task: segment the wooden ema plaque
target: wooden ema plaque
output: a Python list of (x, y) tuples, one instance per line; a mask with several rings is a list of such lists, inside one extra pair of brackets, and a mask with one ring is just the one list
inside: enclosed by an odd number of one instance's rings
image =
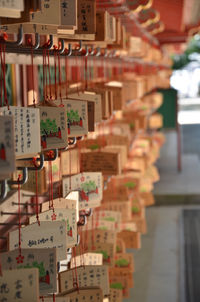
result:
[(118, 276), (111, 274), (110, 273), (110, 269), (109, 271), (109, 276), (110, 284), (110, 288), (118, 289), (122, 290), (123, 298), (128, 298), (129, 296), (129, 283), (127, 279), (128, 278), (123, 278), (123, 276)]
[(133, 274), (134, 270), (134, 262), (133, 255), (128, 253), (119, 253), (115, 255), (115, 261), (114, 268), (116, 272), (119, 271), (119, 272), (121, 271), (129, 273), (132, 272)]
[[(28, 248), (33, 249), (50, 248), (57, 247), (57, 259), (58, 261), (62, 260), (66, 258), (67, 250), (67, 234), (66, 236), (67, 223), (63, 221), (56, 221), (52, 222), (46, 221), (41, 221), (40, 226), (36, 223), (21, 228), (21, 248)], [(10, 251), (19, 248), (18, 237), (18, 230), (13, 231), (9, 232), (9, 236), (8, 247)]]
[[(61, 158), (60, 156), (61, 164), (61, 168), (62, 174), (63, 176), (76, 174), (79, 173), (80, 173), (80, 165), (78, 149), (73, 149), (75, 148), (62, 152), (61, 153)], [(70, 165), (70, 162), (74, 163), (72, 164), (74, 165)]]
[[(116, 231), (116, 225), (115, 221), (108, 221), (100, 219), (96, 220), (94, 224), (92, 220), (96, 218), (88, 217), (87, 220), (87, 224), (84, 226), (82, 228), (83, 231), (90, 230), (94, 229), (94, 225), (96, 229), (111, 231)], [(119, 226), (118, 227), (120, 230)]]
[[(86, 288), (79, 288), (79, 290), (74, 290), (69, 293), (62, 296), (60, 295), (56, 296), (55, 301), (58, 302), (84, 302), (88, 301), (97, 302), (102, 302), (103, 300), (103, 294), (101, 289), (97, 287), (90, 287)], [(50, 298), (44, 298), (44, 302), (52, 302), (52, 296), (50, 300)], [(40, 301), (42, 302), (42, 300)]]
[(5, 107), (0, 108), (0, 113), (6, 116), (13, 116), (14, 120), (15, 140), (15, 153), (17, 158), (21, 158), (30, 157), (34, 156), (41, 151), (40, 140), (40, 127), (39, 109), (35, 108), (27, 108), (11, 106), (9, 108)]
[(93, 208), (99, 206), (101, 202), (102, 198), (103, 190), (103, 182), (102, 173), (98, 172), (82, 172), (84, 173), (77, 174), (70, 177), (63, 178), (63, 197), (67, 196), (71, 191), (79, 191), (79, 209)]
[(46, 150), (58, 148), (65, 148), (68, 146), (67, 125), (67, 121), (65, 112), (64, 108), (60, 107), (41, 106), (39, 107), (40, 113), (40, 137), (42, 150)]
[[(72, 209), (76, 210), (77, 213), (78, 211), (78, 204), (77, 200), (74, 200), (62, 198), (57, 198), (53, 200), (54, 209), (63, 209), (61, 208), (68, 209)], [(42, 212), (50, 210), (49, 209), (49, 201), (47, 202), (45, 202), (41, 204), (41, 210)]]
[[(111, 281), (115, 280), (116, 279), (119, 281), (117, 282), (124, 284), (126, 288), (126, 296), (128, 293), (128, 289), (133, 287), (134, 285), (133, 274), (134, 273), (121, 270), (121, 271), (111, 267), (110, 269), (109, 267), (109, 277)], [(120, 289), (121, 287), (118, 283), (118, 286), (115, 286), (115, 287)], [(112, 289), (112, 284), (111, 287)]]
[[(46, 192), (47, 192), (47, 184), (46, 179), (47, 175), (46, 168), (44, 168), (40, 171), (38, 171), (37, 175), (38, 193), (38, 194), (42, 194)], [(29, 171), (28, 174), (28, 178), (27, 182), (23, 185), (22, 184), (22, 189), (31, 192), (35, 192), (36, 186), (36, 175), (35, 171)], [(17, 180), (20, 173), (21, 175), (21, 171), (17, 171), (14, 174), (14, 176)], [(17, 188), (17, 185), (12, 186), (15, 188)]]
[[(74, 137), (86, 135), (88, 132), (88, 108), (87, 101), (76, 100), (68, 99), (64, 99), (63, 101), (62, 99), (62, 104), (65, 111), (65, 115), (67, 120), (67, 126), (68, 136), (70, 137)], [(55, 104), (60, 105), (62, 105), (61, 104), (60, 100), (54, 100)]]
[[(97, 286), (101, 288), (103, 292), (103, 295), (108, 295), (109, 293), (109, 289), (108, 268), (105, 266), (87, 266), (83, 267), (77, 267), (78, 284), (80, 288), (82, 287), (86, 288), (88, 287)], [(72, 270), (68, 270), (62, 272), (58, 274), (59, 286), (59, 291), (62, 293), (66, 293), (74, 288), (73, 281), (73, 277)]]
[[(13, 190), (9, 192), (6, 199), (0, 204), (0, 212), (16, 213), (18, 206), (14, 206), (13, 204), (15, 201), (15, 204), (18, 197), (18, 191), (13, 191)], [(26, 204), (26, 203), (30, 202), (30, 199), (33, 194), (29, 192), (22, 190), (20, 190), (20, 197), (21, 203)], [(4, 223), (9, 220), (10, 216), (9, 214), (7, 215), (3, 214), (5, 215), (0, 215), (0, 223)], [(22, 212), (23, 206), (24, 205), (20, 204), (20, 208)]]
[(103, 193), (103, 202), (112, 201), (123, 201), (129, 199), (129, 196), (127, 187), (122, 185), (117, 186), (117, 182), (113, 181), (114, 182), (110, 181), (112, 182), (108, 182), (107, 188)]
[[(69, 297), (61, 296), (56, 295), (55, 298), (55, 302), (71, 302)], [(53, 302), (53, 294), (52, 296), (42, 297), (41, 297), (39, 301), (42, 302)]]
[(39, 279), (39, 289), (40, 295), (44, 295), (49, 294), (53, 292), (57, 292), (57, 269), (56, 248), (49, 249), (45, 248), (43, 249), (22, 249), (21, 252), (22, 258), (18, 259), (19, 253), (19, 249), (15, 250), (1, 254), (1, 261), (2, 271), (7, 270), (24, 269), (36, 268), (39, 272), (38, 281)]
[(114, 152), (106, 152), (95, 151), (91, 152), (85, 152), (81, 153), (81, 164), (84, 171), (89, 172), (89, 171), (94, 172), (98, 171), (102, 172), (103, 175), (116, 175), (121, 173), (121, 169), (119, 159), (119, 154)]
[(122, 302), (123, 300), (123, 294), (121, 289), (110, 288), (110, 291), (109, 302)]
[[(100, 230), (94, 229), (96, 230), (84, 231), (82, 232), (81, 241), (80, 245), (81, 243), (83, 246), (84, 252), (98, 252), (102, 254), (103, 256), (103, 263), (106, 265), (113, 265), (114, 257), (116, 246), (116, 232), (114, 231)], [(80, 249), (77, 248), (77, 253), (79, 254), (80, 253)]]
[(103, 255), (99, 253), (83, 253), (85, 254), (80, 253), (82, 254), (75, 257), (73, 257), (71, 261), (70, 266), (71, 269), (82, 265), (82, 264), (87, 265), (103, 265)]
[(122, 238), (117, 237), (116, 244), (116, 254), (121, 253), (125, 253), (126, 252), (126, 248), (125, 243)]
[[(77, 211), (76, 209), (56, 208), (53, 210), (48, 210), (43, 212), (38, 215), (39, 217), (39, 221), (66, 221), (66, 227), (67, 225), (66, 232), (66, 236), (67, 244), (68, 248), (74, 247), (77, 243), (77, 220), (76, 222)], [(36, 215), (29, 217), (29, 224), (36, 223), (37, 221)]]
[(77, 34), (95, 34), (96, 32), (96, 0), (78, 0), (78, 29), (74, 32)]
[(0, 277), (0, 289), (1, 287), (0, 297), (1, 301), (15, 301), (28, 302), (26, 301), (34, 302), (38, 302), (39, 300), (39, 280), (38, 269), (34, 268), (26, 269), (28, 268), (24, 269), (6, 270), (1, 273), (4, 273)]
[(125, 242), (126, 248), (130, 248), (137, 249), (141, 248), (141, 234), (137, 232), (129, 231), (121, 231), (121, 232), (117, 234), (117, 237), (121, 239)]
[(141, 193), (140, 195), (143, 200), (144, 200), (144, 205), (146, 206), (150, 206), (155, 204), (155, 200), (153, 195), (152, 192), (148, 192), (144, 193)]
[(122, 217), (122, 222), (127, 222), (125, 221), (131, 220), (132, 216), (131, 211), (131, 200), (126, 200), (128, 201), (112, 201), (106, 202), (101, 204), (101, 209), (104, 210), (115, 211), (119, 212), (120, 210)]
[(14, 130), (14, 121), (13, 116), (0, 116), (0, 180), (2, 176), (7, 175), (15, 171), (15, 156), (14, 137), (15, 139)]

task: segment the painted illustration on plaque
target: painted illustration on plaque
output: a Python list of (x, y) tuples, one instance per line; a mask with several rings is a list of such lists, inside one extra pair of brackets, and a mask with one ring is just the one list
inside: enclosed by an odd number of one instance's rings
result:
[[(87, 102), (85, 101), (67, 99), (62, 101), (66, 114), (68, 136), (72, 137), (81, 136), (87, 134), (88, 130), (88, 111)], [(58, 106), (60, 102), (61, 101), (56, 100), (55, 102)]]
[(67, 125), (66, 121), (65, 112), (64, 108), (50, 107), (40, 107), (40, 129), (41, 145), (43, 150), (48, 149), (54, 148), (56, 147), (63, 148), (67, 147), (67, 132), (66, 125)]
[(20, 269), (18, 270), (26, 269), (37, 268), (39, 275), (39, 286), (40, 294), (47, 294), (53, 291), (57, 291), (57, 279), (56, 281), (57, 273), (57, 269), (56, 248), (49, 249), (21, 249), (21, 255), (22, 255), (20, 259), (18, 259), (19, 252), (18, 249), (1, 254), (2, 269), (7, 270)]

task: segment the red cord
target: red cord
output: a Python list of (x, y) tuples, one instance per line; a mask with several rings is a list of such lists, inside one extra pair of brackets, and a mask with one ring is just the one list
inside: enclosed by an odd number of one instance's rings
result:
[(50, 100), (52, 100), (52, 96), (51, 85), (51, 78), (50, 65), (49, 50), (48, 48), (47, 52), (48, 62), (48, 72), (49, 82), (49, 86)]
[(61, 84), (62, 86), (61, 73), (61, 67), (60, 58), (60, 54), (58, 50), (58, 69), (59, 75), (58, 73), (59, 77), (59, 86), (60, 92), (59, 97), (60, 95), (61, 106), (62, 104), (62, 89)]
[(69, 190), (71, 190), (72, 186), (71, 187), (72, 182), (72, 178), (71, 163), (71, 149), (69, 149), (69, 172), (70, 176), (69, 183)]
[(88, 58), (89, 57), (85, 56), (85, 90), (89, 89), (88, 88)]
[[(39, 209), (38, 194), (38, 172), (36, 169), (35, 173), (36, 189), (36, 196), (35, 194), (36, 202), (36, 218), (39, 226), (40, 226), (39, 213)], [(33, 163), (35, 167), (37, 167), (36, 160), (36, 158), (33, 158)]]
[(6, 106), (4, 105), (8, 106), (8, 111), (9, 109), (9, 105), (7, 96), (6, 81), (6, 71), (5, 56), (5, 49), (6, 47), (3, 43), (1, 47), (2, 47), (0, 54), (1, 56), (1, 65), (3, 77), (3, 83), (4, 95), (4, 99), (3, 106)]
[(66, 54), (65, 59), (65, 71), (66, 85), (66, 99), (68, 96), (68, 57)]
[[(3, 104), (3, 74), (2, 59), (1, 61), (1, 67), (0, 82), (0, 100), (1, 104), (0, 105), (2, 108)], [(2, 45), (0, 43), (0, 59), (1, 57), (2, 49)]]
[(19, 173), (18, 178), (18, 240), (19, 254), (17, 258), (16, 256), (17, 263), (23, 263), (24, 257), (23, 255), (22, 257), (21, 250), (21, 212), (20, 195), (20, 187), (21, 189), (20, 182), (21, 176)]
[(54, 86), (55, 88), (55, 101), (57, 98), (57, 65), (56, 60), (57, 52), (57, 48), (54, 44), (54, 64), (55, 78)]

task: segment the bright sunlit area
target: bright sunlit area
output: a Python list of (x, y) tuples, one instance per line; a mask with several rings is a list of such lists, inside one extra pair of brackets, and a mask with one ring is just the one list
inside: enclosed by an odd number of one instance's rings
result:
[(184, 67), (180, 69), (174, 71), (171, 78), (171, 86), (178, 90), (179, 96), (178, 104), (179, 104), (178, 120), (179, 124), (183, 125), (196, 124), (200, 124), (200, 54), (192, 51), (197, 51), (200, 46), (200, 36), (196, 35), (190, 43), (189, 53), (186, 57), (186, 54), (181, 56), (177, 56), (177, 62), (184, 65)]

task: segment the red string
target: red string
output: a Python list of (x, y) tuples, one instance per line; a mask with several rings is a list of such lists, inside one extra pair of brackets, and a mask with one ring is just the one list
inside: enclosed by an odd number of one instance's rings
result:
[(0, 256), (0, 276), (2, 276), (2, 271), (1, 258), (1, 254)]
[(43, 101), (45, 102), (46, 95), (45, 90), (45, 49), (43, 49)]
[(55, 86), (55, 99), (57, 99), (57, 65), (56, 60), (57, 52), (57, 48), (54, 44), (54, 63), (55, 77), (54, 88)]
[[(75, 268), (73, 270), (72, 268), (73, 280), (73, 287), (77, 289), (79, 293), (79, 289), (78, 276), (77, 270), (76, 259), (76, 249), (74, 246), (72, 249), (72, 253), (73, 255)], [(74, 273), (75, 271), (75, 275), (74, 277)]]
[(68, 57), (66, 54), (65, 59), (65, 70), (66, 84), (66, 99), (68, 96)]
[(53, 293), (53, 302), (57, 301), (55, 299), (55, 293)]
[(51, 78), (50, 65), (49, 50), (48, 48), (47, 52), (48, 60), (48, 70), (49, 82), (49, 86), (50, 100), (52, 100), (52, 96), (51, 85)]
[(58, 196), (61, 201), (61, 196), (62, 182), (62, 175), (61, 171), (62, 173), (61, 168), (61, 157), (60, 155), (59, 162), (59, 177), (58, 192)]
[(72, 173), (71, 168), (72, 168), (71, 165), (71, 149), (69, 149), (69, 172), (70, 176), (69, 183), (69, 188), (71, 191), (71, 187), (73, 186), (71, 186), (72, 182), (72, 175), (71, 171)]
[[(79, 246), (80, 256), (80, 260), (81, 266), (85, 267), (84, 258), (84, 254), (83, 249), (84, 251), (83, 246), (83, 241), (82, 232), (82, 228), (80, 225), (78, 228), (78, 232), (81, 239), (80, 242)], [(80, 229), (80, 233), (79, 231)]]
[(87, 223), (85, 228), (85, 232), (84, 245), (85, 243), (84, 247), (84, 251), (88, 251), (88, 225)]
[(95, 235), (94, 222), (94, 215), (92, 215), (92, 250), (95, 250)]
[(79, 142), (78, 147), (78, 152), (79, 162), (80, 170), (80, 174), (82, 172), (82, 168), (81, 155), (81, 146)]
[(21, 176), (19, 173), (18, 178), (18, 240), (19, 254), (17, 258), (16, 256), (17, 263), (23, 263), (24, 256), (22, 256), (21, 251), (21, 212), (20, 195), (21, 195), (20, 192), (20, 182)]
[(21, 175), (19, 175), (18, 178), (18, 213), (19, 229), (19, 235), (18, 233), (19, 237), (19, 253), (21, 256), (21, 214), (20, 199), (20, 181)]
[(88, 58), (89, 57), (85, 56), (85, 90), (89, 89), (88, 88)]
[(34, 56), (33, 51), (33, 47), (31, 47), (31, 56), (32, 70), (32, 78), (33, 92), (33, 103), (35, 108), (35, 102), (36, 102), (35, 98), (35, 94), (34, 81), (34, 71), (33, 56)]
[(31, 39), (28, 39), (28, 43), (31, 47), (31, 69), (32, 77), (33, 93), (33, 102), (35, 108), (35, 97), (34, 82), (34, 65), (33, 63), (34, 51)]
[(80, 68), (78, 66), (78, 57), (76, 54), (76, 70), (77, 68), (76, 77), (77, 89), (77, 93), (79, 96), (79, 90), (78, 85), (80, 78)]
[[(54, 212), (53, 194), (53, 176), (52, 167), (52, 163), (53, 162), (49, 161), (49, 187), (50, 185), (49, 192), (49, 209), (52, 209), (53, 210), (53, 214), (52, 219), (53, 221), (55, 217)], [(53, 155), (53, 151), (50, 151), (48, 154), (49, 159), (51, 159)]]
[[(2, 108), (3, 104), (3, 74), (2, 59), (1, 61), (1, 67), (0, 82), (0, 98), (1, 104), (0, 104)], [(0, 43), (0, 59), (2, 57), (1, 52), (2, 54), (2, 46)]]
[[(40, 226), (39, 213), (39, 209), (38, 194), (38, 172), (36, 169), (35, 174), (36, 190), (36, 196), (35, 194), (36, 203), (35, 208), (36, 206), (36, 218), (39, 226)], [(33, 158), (33, 163), (36, 168), (37, 168), (36, 159), (37, 158)]]
[(5, 44), (2, 44), (1, 49), (2, 47), (1, 52), (1, 65), (3, 77), (3, 85), (4, 95), (4, 99), (3, 106), (6, 105), (8, 106), (8, 111), (9, 109), (9, 105), (7, 96), (6, 81), (6, 71), (5, 56), (5, 48), (6, 48)]
[(61, 77), (61, 69), (60, 58), (60, 54), (58, 50), (58, 56), (57, 54), (58, 58), (58, 69), (59, 75), (58, 73), (59, 77), (59, 86), (60, 92), (59, 97), (60, 95), (61, 106), (62, 104), (62, 87), (61, 86), (62, 82)]

